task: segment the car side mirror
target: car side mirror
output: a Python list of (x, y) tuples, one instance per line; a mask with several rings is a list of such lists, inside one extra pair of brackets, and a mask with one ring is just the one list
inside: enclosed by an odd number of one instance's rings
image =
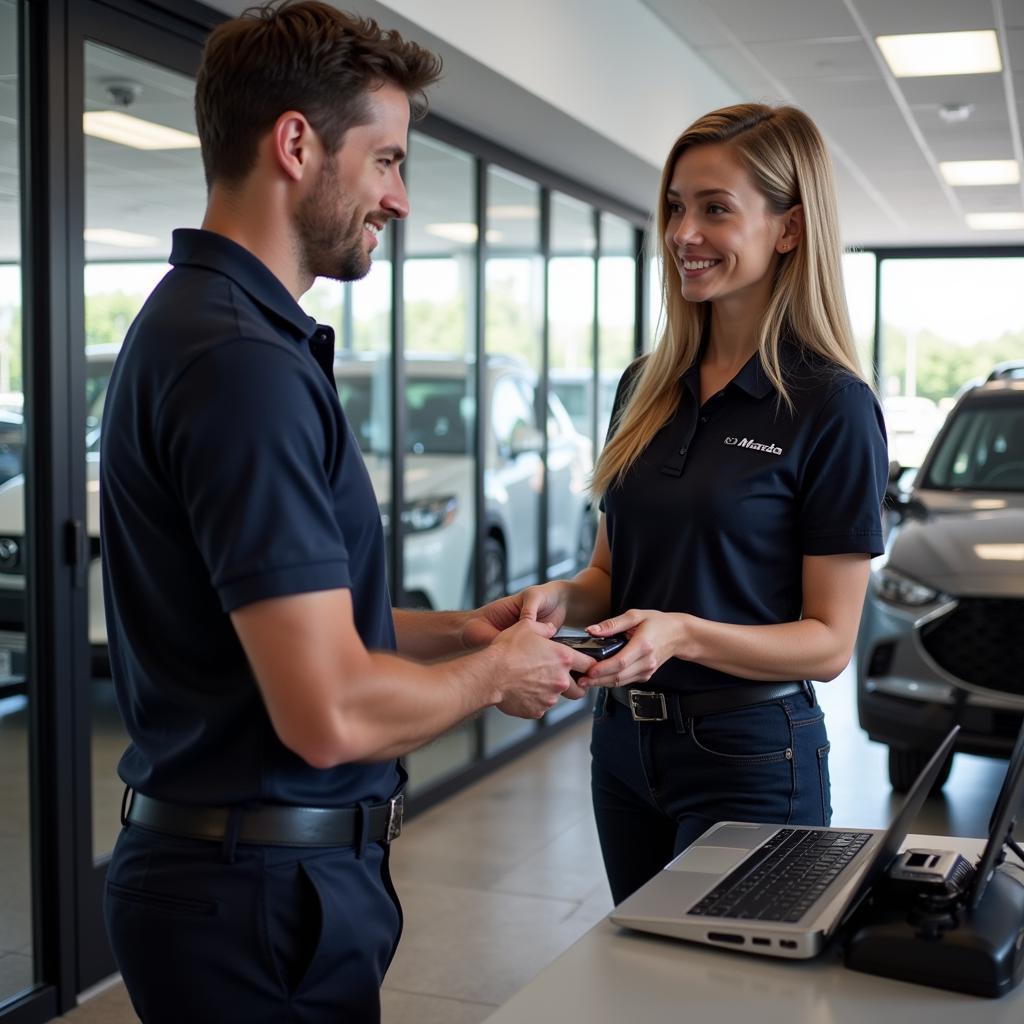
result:
[(888, 481), (889, 485), (894, 485), (898, 482), (904, 471), (904, 467), (896, 460), (890, 460), (888, 468)]
[(518, 423), (512, 430), (509, 446), (509, 454), (512, 459), (528, 453), (540, 453), (543, 449), (544, 437), (539, 429), (524, 423)]

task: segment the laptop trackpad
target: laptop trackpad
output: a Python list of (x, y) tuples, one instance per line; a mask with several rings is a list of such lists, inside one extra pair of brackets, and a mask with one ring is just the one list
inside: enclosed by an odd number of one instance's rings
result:
[(730, 847), (698, 846), (692, 848), (669, 867), (670, 870), (715, 873), (725, 873), (750, 854), (750, 850)]

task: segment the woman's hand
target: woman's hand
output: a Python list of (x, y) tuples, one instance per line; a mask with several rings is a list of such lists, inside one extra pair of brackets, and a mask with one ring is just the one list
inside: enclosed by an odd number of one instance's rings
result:
[(544, 623), (551, 623), (558, 629), (564, 625), (568, 609), (570, 595), (569, 584), (565, 581), (554, 581), (549, 583), (528, 587), (515, 597), (520, 603), (520, 618), (533, 620)]
[(595, 662), (579, 683), (588, 686), (615, 686), (647, 681), (664, 662), (677, 655), (686, 626), (687, 615), (647, 609), (630, 609), (622, 614), (588, 627), (587, 632), (594, 636), (603, 637), (624, 632), (629, 638), (627, 645), (613, 657)]

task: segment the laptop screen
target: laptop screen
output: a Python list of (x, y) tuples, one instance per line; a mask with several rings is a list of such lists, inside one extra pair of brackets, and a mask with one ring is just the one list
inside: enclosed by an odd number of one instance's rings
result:
[(902, 806), (885, 833), (844, 911), (837, 919), (833, 931), (846, 921), (872, 886), (896, 856), (914, 820), (920, 811), (942, 768), (951, 754), (960, 726), (955, 724), (923, 769), (906, 795)]
[(1001, 858), (1005, 842), (1012, 834), (1024, 795), (1024, 723), (1020, 731), (1013, 749), (1002, 785), (995, 802), (989, 825), (989, 835), (987, 843), (977, 867), (973, 885), (966, 904), (972, 909), (978, 906)]

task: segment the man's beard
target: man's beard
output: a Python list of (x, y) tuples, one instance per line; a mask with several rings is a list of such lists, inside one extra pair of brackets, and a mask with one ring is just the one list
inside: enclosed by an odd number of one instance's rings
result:
[(355, 203), (346, 203), (340, 210), (337, 205), (339, 193), (337, 171), (329, 158), (324, 164), (314, 188), (298, 205), (295, 224), (301, 269), (311, 277), (325, 277), (341, 281), (353, 281), (365, 277), (371, 267), (371, 260), (363, 241), (364, 222)]

